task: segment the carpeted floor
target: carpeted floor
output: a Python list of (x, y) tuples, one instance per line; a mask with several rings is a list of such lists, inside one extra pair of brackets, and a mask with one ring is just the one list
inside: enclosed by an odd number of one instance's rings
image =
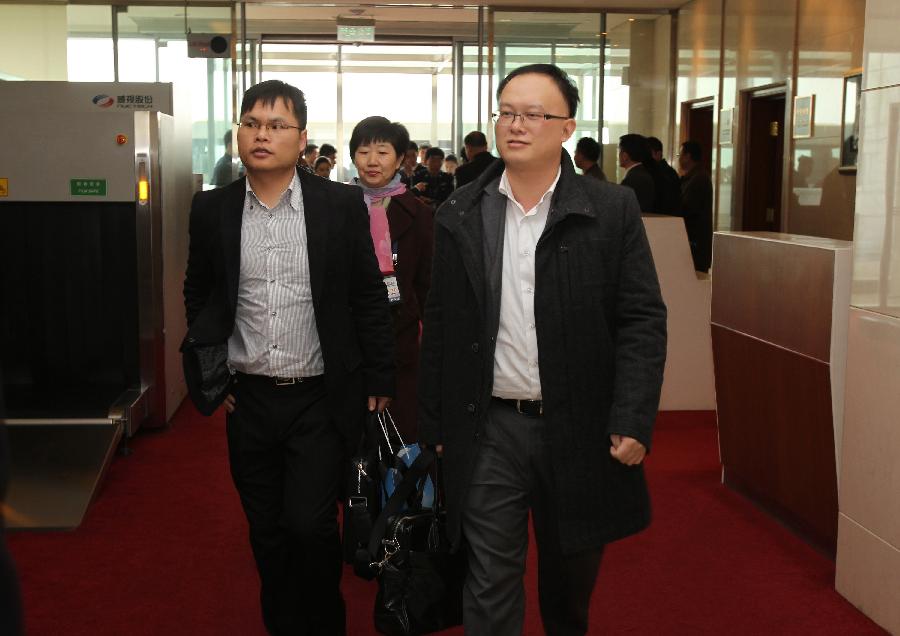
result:
[[(72, 532), (13, 533), (8, 542), (18, 565), (25, 602), (27, 633), (32, 636), (165, 635), (263, 635), (257, 600), (257, 579), (247, 539), (246, 524), (228, 473), (223, 416), (205, 419), (185, 404), (168, 430), (141, 434), (133, 441), (133, 455), (115, 459), (102, 491), (80, 528)], [(721, 483), (713, 413), (661, 413), (648, 466), (655, 520), (648, 532), (609, 546), (591, 608), (591, 634), (865, 635), (885, 633), (833, 590), (834, 564)], [(375, 587), (345, 572), (344, 584), (350, 635), (374, 634), (370, 623)], [(541, 634), (531, 553), (529, 557), (527, 634)], [(446, 634), (463, 634), (460, 628)]]

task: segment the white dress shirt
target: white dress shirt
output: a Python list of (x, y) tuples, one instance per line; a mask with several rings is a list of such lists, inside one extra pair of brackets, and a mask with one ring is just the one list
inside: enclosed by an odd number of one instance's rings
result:
[(249, 374), (283, 377), (307, 377), (324, 373), (324, 365), (312, 301), (304, 210), (299, 179), (295, 173), (291, 183), (274, 207), (269, 208), (257, 198), (248, 180), (242, 217), (240, 269), (234, 330), (228, 342), (229, 363), (234, 370)]
[(504, 398), (541, 400), (541, 389), (538, 361), (538, 349), (534, 309), (535, 271), (535, 249), (546, 224), (553, 193), (559, 179), (561, 171), (537, 204), (527, 212), (515, 198), (504, 170), (498, 191), (507, 197), (503, 250), (500, 315), (494, 360), (493, 395)]

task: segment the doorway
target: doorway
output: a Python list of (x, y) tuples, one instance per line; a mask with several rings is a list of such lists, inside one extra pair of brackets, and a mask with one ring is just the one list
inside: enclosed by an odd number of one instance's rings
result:
[(698, 143), (702, 151), (701, 163), (707, 174), (712, 174), (713, 126), (713, 107), (714, 101), (712, 97), (682, 103), (682, 129), (681, 142), (690, 140)]
[(773, 91), (758, 93), (749, 93), (744, 96), (744, 176), (742, 203), (740, 217), (740, 230), (781, 232), (784, 141), (784, 129), (786, 97), (783, 87)]

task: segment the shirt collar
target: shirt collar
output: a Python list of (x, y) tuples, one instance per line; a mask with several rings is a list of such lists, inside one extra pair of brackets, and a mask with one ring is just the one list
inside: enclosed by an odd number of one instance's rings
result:
[[(290, 206), (293, 211), (300, 211), (301, 190), (300, 181), (297, 172), (295, 171), (292, 179), (287, 189), (280, 195), (278, 203), (274, 207), (278, 207), (287, 197)], [(261, 206), (266, 207), (258, 198), (252, 188), (249, 179), (245, 179), (245, 192), (253, 196)]]
[[(528, 212), (518, 201), (515, 197), (509, 184), (506, 168), (503, 170), (498, 188), (499, 192), (514, 202), (527, 213)], [(547, 198), (553, 194), (560, 178), (561, 174), (561, 167), (560, 167), (554, 180), (547, 190), (535, 206), (536, 207), (540, 206)]]

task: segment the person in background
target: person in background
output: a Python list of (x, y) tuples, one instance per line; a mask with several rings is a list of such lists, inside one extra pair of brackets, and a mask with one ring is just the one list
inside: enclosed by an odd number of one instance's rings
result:
[(649, 449), (660, 396), (666, 352), (666, 313), (641, 216), (633, 193), (626, 188), (577, 175), (563, 145), (576, 129), (578, 90), (563, 70), (551, 64), (536, 64), (513, 70), (498, 86), (495, 138), (501, 159), (473, 183), (459, 189), (436, 213), (432, 285), (425, 305), (419, 384), (420, 442), (442, 454), (450, 541), (467, 550), (469, 567), (463, 594), (464, 630), (469, 635), (522, 635), (525, 615), (524, 577), (529, 543), (529, 512), (537, 545), (537, 576), (543, 633), (553, 636), (583, 636), (588, 631), (590, 602), (606, 544), (643, 530), (650, 522), (650, 502), (641, 462)]
[(450, 154), (445, 157), (443, 167), (444, 172), (452, 176), (455, 174), (459, 166), (459, 161), (456, 155)]
[(655, 137), (648, 137), (647, 141), (651, 156), (656, 168), (655, 173), (651, 172), (654, 177), (654, 184), (656, 197), (655, 212), (660, 214), (679, 215), (680, 205), (680, 181), (679, 176), (675, 169), (669, 165), (663, 155), (663, 146), (661, 140)]
[(416, 393), (419, 358), (419, 336), (425, 301), (430, 285), (433, 233), (433, 214), (431, 209), (410, 192), (400, 180), (399, 169), (409, 142), (408, 129), (381, 116), (373, 116), (360, 121), (353, 130), (350, 141), (350, 153), (359, 176), (351, 182), (361, 187), (367, 204), (375, 249), (383, 277), (396, 277), (398, 296), (390, 299), (394, 321), (397, 379), (396, 395), (389, 408), (404, 442), (411, 443), (417, 439)]
[(461, 187), (477, 179), (496, 159), (488, 150), (488, 144), (486, 136), (481, 131), (472, 131), (464, 137), (464, 152), (468, 160), (456, 170), (456, 187)]
[(327, 157), (321, 156), (316, 159), (314, 169), (314, 173), (319, 176), (330, 180), (330, 175), (332, 168), (331, 161)]
[(223, 156), (218, 160), (215, 166), (211, 183), (214, 187), (221, 187), (230, 183), (234, 180), (233, 175), (233, 155), (232, 130), (229, 129), (224, 135), (223, 138), (225, 149)]
[(426, 164), (427, 156), (427, 152), (432, 146), (428, 143), (422, 143), (418, 148), (418, 154), (419, 152), (418, 161), (419, 165), (424, 167)]
[[(319, 148), (319, 157), (325, 157), (329, 159), (331, 168), (330, 168), (332, 172), (336, 165), (337, 156), (337, 152), (335, 147), (330, 144), (326, 143)], [(330, 173), (329, 176), (330, 179)]]
[(600, 159), (601, 151), (599, 143), (594, 139), (590, 137), (582, 137), (577, 143), (573, 158), (575, 166), (581, 170), (583, 175), (593, 177), (605, 182), (606, 178), (598, 163)]
[(682, 144), (678, 159), (681, 172), (681, 187), (680, 210), (683, 217), (696, 272), (708, 272), (711, 267), (713, 223), (713, 188), (711, 178), (702, 165), (702, 149), (699, 143), (692, 141), (687, 141)]
[(418, 193), (422, 200), (434, 209), (446, 200), (454, 189), (454, 178), (441, 170), (445, 154), (441, 148), (431, 147), (426, 152), (426, 173), (412, 178), (412, 189)]
[(182, 344), (189, 394), (206, 414), (224, 401), (230, 470), (249, 525), (249, 536), (261, 584), (260, 599), (264, 624), (271, 635), (336, 635), (346, 633), (345, 609), (340, 589), (342, 551), (337, 516), (337, 504), (349, 454), (358, 447), (365, 411), (383, 411), (395, 391), (394, 338), (386, 290), (374, 252), (363, 194), (358, 188), (318, 178), (295, 167), (307, 141), (307, 108), (302, 91), (276, 79), (254, 85), (243, 95), (237, 146), (248, 175), (224, 188), (195, 194), (190, 215), (190, 239), (184, 293), (188, 332)]
[(305, 149), (299, 158), (297, 166), (302, 169), (310, 173), (314, 173), (314, 168), (315, 162), (318, 156), (318, 146), (314, 144), (310, 144)]
[(319, 157), (324, 157), (328, 158), (333, 166), (336, 164), (336, 158), (337, 152), (335, 147), (331, 144), (325, 143), (319, 149)]
[(419, 166), (417, 162), (419, 148), (415, 141), (410, 141), (402, 162), (400, 170), (401, 180), (408, 188), (411, 187), (412, 181), (414, 177), (421, 168), (422, 173), (427, 170), (423, 166)]
[(654, 180), (646, 164), (651, 161), (649, 150), (646, 139), (642, 136), (637, 134), (627, 134), (620, 137), (619, 146), (619, 164), (625, 171), (621, 183), (635, 191), (641, 211), (650, 213), (655, 212), (656, 197)]

